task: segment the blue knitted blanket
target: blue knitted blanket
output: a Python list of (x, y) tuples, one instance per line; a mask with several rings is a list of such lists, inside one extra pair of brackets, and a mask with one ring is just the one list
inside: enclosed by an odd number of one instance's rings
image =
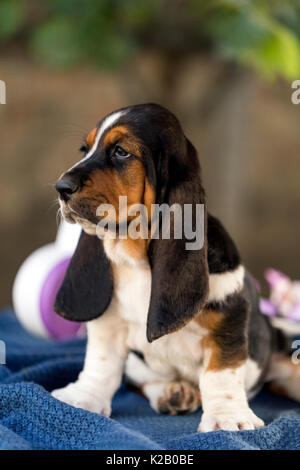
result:
[(253, 411), (267, 423), (266, 427), (260, 430), (232, 432), (219, 431), (202, 434), (196, 432), (201, 415), (201, 410), (188, 416), (167, 416), (156, 414), (145, 399), (129, 390), (123, 384), (115, 397), (112, 407), (113, 411), (110, 419), (87, 411), (75, 408), (60, 402), (51, 397), (49, 390), (63, 386), (76, 378), (83, 364), (85, 340), (75, 340), (64, 342), (53, 342), (36, 338), (24, 331), (13, 314), (6, 312), (0, 315), (0, 339), (6, 343), (6, 365), (0, 365), (0, 449), (105, 449), (109, 450), (138, 449), (166, 449), (184, 450), (207, 449), (300, 449), (300, 405), (295, 402), (263, 392), (252, 401)]

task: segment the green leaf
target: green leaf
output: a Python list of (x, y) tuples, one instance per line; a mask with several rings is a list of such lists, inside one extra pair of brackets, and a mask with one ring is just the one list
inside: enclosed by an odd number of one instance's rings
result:
[(81, 37), (79, 25), (75, 21), (67, 17), (56, 17), (43, 24), (37, 29), (33, 35), (31, 44), (34, 52), (39, 59), (56, 67), (66, 67), (79, 62), (85, 58), (85, 44)]
[(2, 0), (0, 4), (0, 39), (5, 39), (7, 40), (14, 36), (14, 35), (20, 28), (22, 26), (25, 15), (24, 1), (20, 0)]
[(239, 52), (245, 49), (253, 48), (262, 43), (268, 36), (268, 31), (263, 23), (259, 19), (254, 16), (237, 13), (218, 16), (208, 23), (207, 28), (210, 34), (215, 40), (221, 50), (226, 51), (227, 55), (235, 55)]
[(128, 38), (122, 37), (111, 31), (107, 31), (105, 35), (102, 36), (100, 41), (95, 46), (93, 50), (93, 56), (96, 63), (103, 67), (108, 68), (114, 68), (122, 66), (127, 59), (131, 56), (135, 49), (134, 43)]
[(146, 26), (153, 20), (155, 19), (155, 15), (159, 13), (159, 7), (162, 3), (156, 0), (122, 0), (119, 7), (120, 15), (122, 19), (122, 23), (126, 25), (127, 28), (133, 28), (135, 31)]
[(281, 26), (277, 25), (272, 27), (273, 33), (269, 39), (256, 49), (245, 51), (241, 56), (241, 61), (253, 65), (258, 71), (262, 75), (267, 78), (274, 78), (276, 75), (280, 75), (289, 80), (292, 80), (300, 77), (300, 44), (299, 40), (292, 32)]

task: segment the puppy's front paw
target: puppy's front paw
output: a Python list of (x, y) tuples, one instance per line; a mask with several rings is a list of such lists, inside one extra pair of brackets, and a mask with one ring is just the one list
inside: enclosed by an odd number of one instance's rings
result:
[(111, 413), (111, 404), (110, 400), (102, 398), (101, 396), (96, 396), (84, 388), (77, 382), (70, 384), (63, 388), (52, 391), (51, 395), (55, 398), (59, 400), (77, 408), (80, 408), (109, 417)]
[(244, 410), (240, 410), (227, 411), (223, 413), (203, 413), (201, 421), (198, 430), (200, 432), (207, 432), (219, 430), (235, 431), (240, 430), (253, 430), (264, 426), (264, 422), (254, 414), (250, 408)]

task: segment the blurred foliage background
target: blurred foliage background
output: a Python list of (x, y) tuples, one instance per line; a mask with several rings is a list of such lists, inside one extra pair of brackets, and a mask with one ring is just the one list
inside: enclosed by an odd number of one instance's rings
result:
[(300, 78), (300, 2), (295, 0), (8, 0), (0, 0), (0, 78), (7, 84), (7, 105), (0, 105), (1, 159), (0, 190), (0, 261), (1, 267), (0, 304), (9, 303), (12, 282), (18, 266), (32, 250), (54, 238), (56, 230), (53, 183), (60, 174), (78, 158), (77, 149), (83, 136), (101, 117), (115, 108), (140, 102), (155, 101), (167, 106), (178, 115), (188, 136), (198, 149), (208, 195), (209, 209), (222, 219), (238, 243), (245, 261), (261, 281), (265, 267), (274, 266), (299, 279), (299, 217), (300, 135), (299, 130), (300, 108), (291, 103), (291, 82)]
[(298, 1), (270, 0), (213, 0), (209, 1), (189, 0), (45, 0), (41, 1), (21, 0), (2, 0), (0, 4), (0, 36), (3, 48), (21, 42), (28, 53), (32, 53), (36, 58), (53, 67), (62, 68), (90, 62), (101, 68), (117, 68), (146, 48), (151, 48), (168, 57), (178, 59), (194, 52), (215, 53), (220, 59), (254, 67), (260, 75), (273, 78), (277, 73), (289, 79), (298, 74), (300, 67), (300, 26)]

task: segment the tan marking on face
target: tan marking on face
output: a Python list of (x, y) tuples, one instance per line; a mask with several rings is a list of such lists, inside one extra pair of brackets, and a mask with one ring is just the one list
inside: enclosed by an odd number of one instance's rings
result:
[(235, 369), (241, 366), (245, 362), (247, 355), (246, 349), (242, 347), (238, 354), (232, 355), (230, 350), (227, 350), (228, 346), (227, 345), (223, 347), (221, 338), (222, 332), (222, 322), (224, 322), (224, 313), (208, 310), (203, 310), (195, 319), (200, 326), (208, 330), (208, 334), (204, 338), (202, 344), (204, 350), (208, 350), (210, 352), (210, 356), (206, 371), (218, 371), (227, 368), (231, 368), (234, 375), (235, 373)]
[[(122, 241), (124, 247), (128, 254), (133, 258), (138, 260), (142, 260), (147, 258), (147, 248), (150, 242), (151, 238), (150, 230), (148, 230), (148, 239), (140, 239), (134, 240), (130, 238)], [(142, 203), (146, 206), (147, 210), (148, 218), (148, 224), (151, 219), (151, 205), (155, 203), (155, 192), (148, 182), (146, 178), (145, 179), (144, 196), (143, 194)]]
[(96, 136), (98, 129), (99, 128), (94, 128), (88, 135), (86, 138), (86, 142), (89, 148), (91, 149), (95, 141)]
[(127, 135), (128, 134), (128, 130), (126, 126), (122, 125), (112, 128), (110, 131), (108, 131), (104, 138), (104, 144), (107, 146), (113, 145), (114, 144), (121, 138)]
[[(116, 211), (116, 219), (117, 223), (121, 223), (119, 211), (119, 196), (127, 196), (127, 208), (134, 204), (143, 204), (146, 206), (148, 215), (148, 223), (151, 218), (151, 205), (155, 203), (155, 192), (146, 179), (144, 167), (140, 160), (135, 159), (130, 162), (126, 162), (124, 169), (120, 172), (113, 168), (106, 168), (93, 171), (80, 192), (75, 194), (72, 199), (72, 205), (74, 210), (79, 212), (83, 205), (88, 205), (90, 213), (96, 215), (97, 208), (100, 204), (107, 203), (113, 205)], [(138, 157), (142, 157), (142, 144), (138, 138), (134, 136), (130, 129), (124, 125), (119, 125), (108, 131), (104, 138), (104, 144), (107, 148), (118, 144), (128, 152)], [(150, 239), (150, 231), (147, 239), (140, 239), (134, 240), (129, 238), (124, 240), (119, 240), (130, 257), (140, 260), (147, 258), (147, 249)], [(93, 145), (97, 132), (96, 127), (88, 136), (86, 140), (89, 146)], [(135, 216), (128, 216), (129, 223)]]
[(104, 143), (106, 147), (113, 146), (111, 145), (117, 144), (121, 146), (128, 152), (136, 156), (141, 157), (142, 153), (142, 144), (140, 140), (124, 125), (120, 125), (115, 127), (108, 132), (104, 138)]
[[(155, 192), (146, 179), (144, 167), (140, 160), (135, 159), (127, 163), (124, 169), (120, 172), (113, 168), (98, 169), (93, 171), (82, 190), (72, 198), (72, 206), (75, 211), (83, 201), (88, 205), (91, 212), (96, 215), (97, 208), (100, 204), (107, 203), (113, 205), (116, 211), (116, 219), (117, 223), (121, 223), (119, 211), (119, 196), (127, 196), (127, 209), (134, 204), (143, 204), (147, 207), (148, 221), (150, 221), (151, 213), (151, 206), (155, 201)], [(147, 258), (147, 247), (150, 240), (150, 232), (147, 239), (140, 239), (134, 240), (130, 238), (121, 241), (124, 248), (131, 258), (140, 260)], [(129, 222), (136, 216), (129, 216), (128, 220)]]
[(137, 160), (133, 160), (132, 162), (128, 163), (122, 172), (119, 172), (113, 168), (97, 169), (93, 171), (80, 192), (75, 194), (73, 199), (77, 198), (89, 200), (94, 207), (94, 212), (96, 215), (96, 210), (99, 204), (106, 203), (112, 204), (116, 208), (117, 222), (119, 222), (118, 214), (119, 208), (119, 196), (127, 196), (128, 206), (137, 203), (141, 203), (144, 191), (144, 184), (145, 174), (143, 166), (141, 162)]

